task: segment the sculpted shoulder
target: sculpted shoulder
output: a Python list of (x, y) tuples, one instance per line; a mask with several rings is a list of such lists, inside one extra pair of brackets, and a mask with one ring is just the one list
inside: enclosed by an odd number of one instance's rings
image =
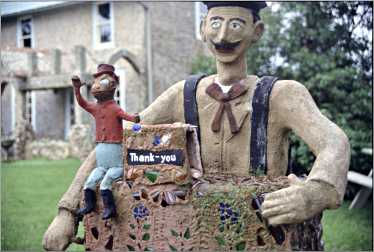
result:
[(165, 92), (176, 93), (182, 92), (184, 87), (185, 81), (186, 80), (182, 80), (180, 81), (179, 81), (170, 86)]
[(290, 108), (306, 101), (313, 101), (313, 100), (307, 88), (302, 84), (296, 81), (292, 80), (280, 80), (275, 83), (272, 91), (270, 100), (271, 106), (281, 107), (285, 107)]

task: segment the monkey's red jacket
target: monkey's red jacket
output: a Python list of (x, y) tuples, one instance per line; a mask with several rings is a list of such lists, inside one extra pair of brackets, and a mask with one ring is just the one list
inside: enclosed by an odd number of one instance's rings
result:
[(80, 94), (80, 88), (75, 88), (75, 94), (78, 104), (95, 118), (96, 126), (96, 142), (111, 143), (122, 143), (123, 133), (122, 120), (132, 121), (135, 122), (137, 116), (128, 114), (121, 109), (113, 99), (107, 101), (95, 103), (86, 101)]

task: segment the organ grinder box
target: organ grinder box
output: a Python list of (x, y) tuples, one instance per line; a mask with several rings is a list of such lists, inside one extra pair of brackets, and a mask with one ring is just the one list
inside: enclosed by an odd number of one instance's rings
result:
[[(205, 176), (201, 165), (200, 153), (196, 128), (185, 124), (172, 124), (150, 126), (144, 125), (125, 130), (123, 143), (124, 153), (124, 179), (115, 183), (113, 189), (117, 210), (117, 217), (107, 221), (100, 220), (103, 207), (100, 199), (96, 211), (84, 217), (85, 235), (85, 246), (87, 250), (150, 251), (238, 251), (261, 250), (323, 250), (321, 219), (321, 215), (296, 225), (269, 226), (263, 218), (259, 209), (265, 194), (289, 186), (287, 177), (269, 178), (264, 176), (258, 177), (241, 177), (220, 174)], [(205, 190), (198, 189), (201, 183), (206, 185)]]

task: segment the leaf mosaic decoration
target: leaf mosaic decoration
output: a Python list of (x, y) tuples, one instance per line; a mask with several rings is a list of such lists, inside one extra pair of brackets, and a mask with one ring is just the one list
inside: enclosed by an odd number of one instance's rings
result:
[(240, 242), (235, 245), (236, 251), (244, 251), (246, 246), (246, 242), (244, 241), (242, 241)]
[[(147, 217), (151, 214), (148, 208), (141, 203), (141, 204), (136, 205), (132, 210), (133, 219), (132, 223), (129, 224), (130, 228), (131, 228), (129, 236), (137, 245), (141, 251), (152, 251), (152, 248), (147, 247), (143, 247), (146, 245), (141, 241), (149, 241), (151, 238), (151, 234), (147, 231), (151, 228), (151, 224), (147, 223), (149, 221)], [(134, 251), (136, 250), (133, 245), (127, 244), (127, 247), (129, 251)]]
[(225, 241), (223, 237), (219, 236), (215, 236), (215, 238), (217, 242), (220, 246), (224, 246), (225, 245)]
[(142, 240), (147, 241), (150, 239), (150, 234), (149, 233), (145, 233), (142, 238)]
[(159, 172), (153, 171), (146, 171), (144, 174), (144, 175), (150, 182), (154, 183), (157, 179), (159, 175)]
[(190, 231), (190, 230), (191, 229), (187, 228), (184, 234), (184, 238), (188, 240), (189, 239), (191, 238)]
[(135, 248), (133, 246), (129, 245), (127, 245), (128, 250), (131, 251), (135, 251)]
[(169, 244), (169, 247), (171, 251), (177, 251), (177, 249), (173, 246)]
[(136, 236), (132, 234), (129, 234), (129, 236), (132, 240), (136, 240)]
[(180, 248), (182, 252), (184, 249), (183, 247), (185, 246), (187, 239), (188, 241), (191, 237), (190, 229), (188, 226), (184, 231), (179, 233), (173, 229), (170, 229), (170, 231), (171, 235), (175, 237), (177, 241), (176, 240), (176, 244), (168, 244), (171, 251), (177, 251), (176, 247)]
[(176, 237), (177, 237), (178, 239), (179, 235), (175, 230), (171, 229), (171, 234)]

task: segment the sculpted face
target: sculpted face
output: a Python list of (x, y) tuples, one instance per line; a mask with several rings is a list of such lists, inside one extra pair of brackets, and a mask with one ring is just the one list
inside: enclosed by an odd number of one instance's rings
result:
[(102, 74), (94, 79), (94, 82), (92, 86), (91, 92), (94, 97), (99, 101), (111, 99), (113, 98), (114, 92), (116, 88), (117, 84), (116, 80), (110, 75), (108, 74)]
[(262, 21), (253, 22), (253, 17), (251, 11), (242, 7), (226, 7), (217, 7), (211, 8), (202, 24), (201, 35), (203, 39), (208, 45), (209, 48), (216, 57), (217, 60), (224, 63), (229, 63), (234, 61), (240, 57), (245, 55), (246, 51), (251, 45), (259, 40), (262, 35), (264, 28)]

